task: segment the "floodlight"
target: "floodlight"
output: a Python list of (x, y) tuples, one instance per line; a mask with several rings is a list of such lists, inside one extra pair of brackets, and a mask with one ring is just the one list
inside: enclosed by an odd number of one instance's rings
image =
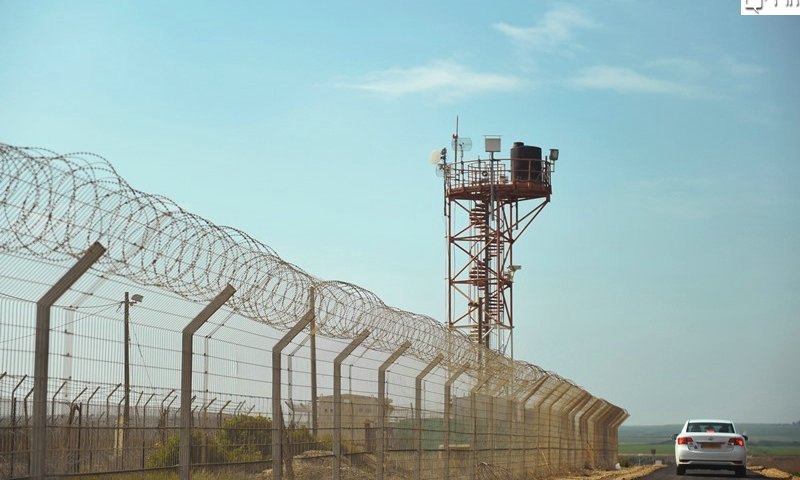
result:
[(523, 268), (519, 265), (510, 265), (508, 269), (504, 272), (504, 275), (507, 281), (512, 282), (513, 282), (514, 277), (516, 272), (522, 269)]
[(554, 161), (558, 160), (559, 150), (557, 149), (550, 149), (550, 153), (549, 158), (550, 160)]

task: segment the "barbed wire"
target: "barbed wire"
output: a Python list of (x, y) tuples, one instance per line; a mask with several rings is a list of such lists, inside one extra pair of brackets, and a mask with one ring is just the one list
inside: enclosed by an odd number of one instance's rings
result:
[(411, 341), (410, 355), (426, 363), (442, 352), (449, 366), (469, 365), (472, 369), (471, 376), (487, 378), (496, 385), (526, 384), (547, 376), (559, 382), (568, 381), (533, 364), (513, 360), (475, 344), (459, 332), (451, 331), (431, 317), (390, 307), (371, 291), (343, 281), (323, 281), (284, 260), (272, 249), (239, 229), (217, 225), (185, 210), (166, 197), (144, 193), (131, 187), (103, 157), (90, 153), (59, 154), (42, 148), (18, 147), (0, 143), (0, 253), (19, 255), (42, 261), (63, 263), (82, 255), (92, 242), (99, 241), (108, 249), (94, 267), (99, 274), (120, 275), (142, 285), (161, 288), (194, 302), (209, 302), (229, 283), (236, 291), (227, 306), (245, 317), (284, 330), (294, 325), (313, 303), (318, 334), (332, 338), (350, 339), (366, 328), (372, 332), (363, 346), (388, 353), (407, 341)]

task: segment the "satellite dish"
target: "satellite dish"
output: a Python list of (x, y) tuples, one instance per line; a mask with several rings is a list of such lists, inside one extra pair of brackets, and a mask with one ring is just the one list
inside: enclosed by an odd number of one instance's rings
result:
[(452, 145), (454, 150), (463, 152), (471, 150), (472, 146), (472, 140), (468, 137), (455, 137), (452, 141)]
[(440, 160), (440, 155), (441, 153), (439, 149), (434, 149), (430, 154), (429, 159), (432, 164), (438, 164)]

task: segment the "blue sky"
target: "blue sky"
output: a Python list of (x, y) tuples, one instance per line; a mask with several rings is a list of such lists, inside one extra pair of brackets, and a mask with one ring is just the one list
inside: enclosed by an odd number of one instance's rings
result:
[(136, 2), (0, 2), (0, 142), (64, 152), (89, 151), (105, 156), (136, 189), (168, 196), (185, 208), (219, 224), (239, 227), (317, 277), (350, 281), (374, 291), (389, 304), (445, 320), (446, 254), (440, 183), (427, 159), (429, 151), (447, 145), (459, 114), (462, 134), (478, 140), (485, 134), (501, 134), (506, 152), (514, 140), (561, 149), (552, 201), (515, 248), (515, 261), (524, 267), (515, 279), (515, 356), (554, 371), (630, 411), (632, 424), (678, 423), (691, 416), (725, 416), (752, 423), (800, 420), (800, 252), (799, 134), (800, 18), (742, 16), (735, 1), (477, 2)]

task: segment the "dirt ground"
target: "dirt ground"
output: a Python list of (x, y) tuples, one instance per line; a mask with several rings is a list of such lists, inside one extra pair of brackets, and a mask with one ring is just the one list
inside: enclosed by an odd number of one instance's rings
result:
[(800, 480), (800, 457), (796, 456), (786, 457), (764, 456), (749, 458), (749, 469), (758, 473), (768, 478), (777, 479), (785, 479)]
[[(749, 460), (750, 464), (749, 469), (767, 478), (779, 480), (800, 480), (800, 476), (791, 474), (800, 472), (800, 457), (754, 457)], [(294, 480), (318, 480), (331, 477), (332, 463), (329, 452), (306, 452), (303, 456), (295, 457), (294, 468)], [(643, 465), (615, 470), (589, 470), (563, 476), (556, 477), (548, 480), (635, 480), (645, 476), (660, 468), (665, 468), (665, 465)], [(517, 480), (505, 472), (487, 465), (483, 465), (478, 472), (479, 479)], [(355, 480), (370, 480), (375, 476), (360, 469), (344, 464), (342, 468), (343, 478)], [(272, 470), (268, 469), (254, 476), (254, 480), (273, 480)], [(386, 480), (399, 480), (403, 477), (387, 472)], [(289, 478), (285, 472), (283, 478)]]
[(664, 468), (664, 465), (641, 465), (615, 470), (606, 471), (602, 470), (586, 471), (572, 475), (557, 477), (551, 480), (634, 480), (645, 476), (660, 468)]
[[(331, 452), (306, 452), (303, 456), (296, 457), (293, 466), (295, 480), (318, 480), (331, 477), (332, 460), (329, 456)], [(663, 466), (643, 465), (617, 470), (606, 471), (596, 470), (588, 470), (565, 476), (556, 477), (548, 480), (636, 480)], [(482, 464), (477, 471), (479, 480), (519, 480), (516, 476), (512, 475), (503, 468)], [(353, 480), (372, 480), (375, 474), (343, 464), (342, 469), (342, 477)], [(253, 476), (253, 480), (272, 480), (273, 474), (271, 468)], [(389, 480), (400, 480), (406, 478), (387, 471), (385, 478)], [(289, 479), (287, 473), (284, 468), (283, 477)]]
[[(748, 469), (761, 475), (767, 478), (779, 480), (800, 480), (800, 476), (796, 474), (800, 471), (800, 457), (756, 457), (748, 460), (751, 464)], [(591, 472), (587, 474), (564, 477), (560, 477), (552, 480), (634, 480), (645, 476), (659, 468), (664, 468), (663, 465), (656, 466), (650, 465), (646, 466), (633, 467), (615, 471), (603, 471)], [(794, 472), (794, 475), (788, 472)]]

